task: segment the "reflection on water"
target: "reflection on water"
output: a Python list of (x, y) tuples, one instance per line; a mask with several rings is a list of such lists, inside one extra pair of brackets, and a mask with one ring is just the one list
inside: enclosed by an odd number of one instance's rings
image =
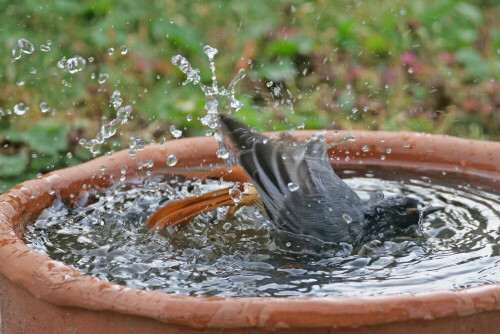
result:
[(446, 206), (446, 210), (428, 217), (424, 222), (422, 236), (388, 241), (374, 248), (370, 255), (358, 255), (356, 251), (346, 254), (346, 250), (318, 255), (294, 254), (273, 243), (265, 226), (270, 223), (254, 208), (241, 209), (235, 218), (225, 221), (225, 209), (215, 210), (199, 217), (187, 227), (178, 231), (168, 230), (150, 234), (143, 224), (146, 218), (168, 200), (211, 190), (222, 186), (218, 181), (196, 182), (171, 178), (164, 182), (148, 180), (135, 185), (117, 186), (104, 192), (80, 196), (80, 205), (68, 205), (58, 200), (41, 214), (37, 221), (26, 229), (25, 240), (33, 248), (79, 269), (82, 273), (131, 287), (162, 291), (182, 295), (211, 296), (283, 296), (370, 295), (436, 289), (462, 288), (497, 281), (500, 276), (500, 197), (484, 184), (463, 185), (463, 181), (448, 175), (437, 178), (421, 177), (404, 173), (382, 174), (378, 171), (362, 172), (351, 170), (339, 173), (364, 200), (368, 200), (371, 194), (381, 190), (387, 196), (402, 194), (416, 197), (426, 203)]

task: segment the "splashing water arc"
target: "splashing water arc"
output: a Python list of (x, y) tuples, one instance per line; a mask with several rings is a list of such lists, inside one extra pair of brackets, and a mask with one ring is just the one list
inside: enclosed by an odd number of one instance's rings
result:
[(171, 60), (176, 67), (186, 75), (186, 79), (182, 85), (191, 84), (199, 86), (204, 94), (206, 99), (204, 108), (207, 113), (201, 120), (202, 124), (209, 127), (213, 132), (220, 148), (216, 153), (219, 158), (224, 159), (227, 166), (234, 165), (236, 160), (234, 155), (231, 151), (221, 130), (217, 115), (220, 111), (219, 98), (224, 98), (229, 100), (229, 114), (232, 115), (243, 107), (243, 103), (235, 98), (235, 88), (239, 81), (245, 77), (245, 72), (242, 68), (227, 87), (218, 85), (215, 70), (214, 56), (219, 52), (213, 47), (206, 45), (203, 49), (209, 60), (210, 66), (212, 73), (211, 79), (212, 85), (205, 85), (201, 83), (200, 72), (199, 68), (194, 68), (186, 58), (181, 55), (174, 55)]

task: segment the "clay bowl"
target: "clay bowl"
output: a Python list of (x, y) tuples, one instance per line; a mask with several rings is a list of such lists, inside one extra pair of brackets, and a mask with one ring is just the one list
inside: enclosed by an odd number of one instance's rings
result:
[[(41, 178), (25, 182), (0, 196), (0, 281), (2, 333), (160, 333), (219, 332), (223, 330), (245, 333), (271, 330), (290, 333), (315, 332), (356, 333), (470, 333), (494, 333), (500, 329), (500, 284), (491, 284), (467, 289), (361, 297), (261, 298), (211, 298), (175, 296), (159, 292), (135, 290), (80, 274), (79, 271), (28, 248), (22, 240), (24, 227), (32, 222), (42, 210), (51, 204), (55, 196), (51, 190), (58, 190), (63, 199), (75, 198), (84, 187), (104, 187), (119, 180), (121, 168), (126, 167), (128, 176), (137, 175), (137, 161), (154, 160), (154, 169), (166, 170), (166, 156), (176, 154), (179, 160), (173, 171), (187, 176), (216, 177), (223, 175), (226, 180), (242, 180), (246, 177), (237, 167), (231, 173), (214, 167), (222, 162), (215, 157), (217, 146), (213, 138), (176, 139), (163, 145), (152, 145), (139, 152), (133, 161), (126, 151), (117, 152), (109, 159), (102, 157), (80, 165), (50, 173)], [(408, 169), (416, 173), (449, 171), (458, 173), (463, 178), (486, 178), (491, 183), (500, 181), (500, 143), (460, 139), (446, 136), (425, 134), (352, 131), (357, 139), (336, 146), (334, 167), (377, 166)], [(338, 140), (348, 133), (326, 132), (328, 141)], [(298, 137), (310, 136), (312, 132), (295, 132)], [(370, 149), (367, 153), (361, 149), (366, 144)], [(210, 172), (205, 171), (211, 166), (216, 169)], [(387, 148), (392, 148), (391, 154), (386, 153)]]

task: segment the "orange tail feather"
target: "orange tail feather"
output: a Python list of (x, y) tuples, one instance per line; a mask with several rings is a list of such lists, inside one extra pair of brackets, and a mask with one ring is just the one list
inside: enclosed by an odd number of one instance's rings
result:
[(182, 227), (189, 223), (198, 215), (216, 208), (224, 206), (234, 206), (251, 205), (255, 203), (257, 196), (256, 191), (244, 192), (242, 198), (239, 202), (235, 202), (229, 195), (229, 188), (225, 188), (206, 193), (196, 197), (191, 197), (168, 203), (159, 209), (145, 221), (145, 225), (150, 226), (152, 230), (166, 228), (164, 227), (175, 225)]

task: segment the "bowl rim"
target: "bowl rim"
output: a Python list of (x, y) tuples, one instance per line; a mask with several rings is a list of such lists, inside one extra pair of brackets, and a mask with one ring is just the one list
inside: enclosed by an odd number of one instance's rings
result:
[[(500, 282), (456, 290), (438, 290), (370, 296), (335, 297), (198, 297), (172, 295), (164, 292), (139, 290), (104, 281), (87, 275), (82, 275), (78, 270), (31, 249), (21, 240), (25, 225), (33, 221), (42, 210), (50, 205), (57, 195), (64, 199), (75, 198), (84, 188), (108, 186), (118, 181), (122, 174), (130, 177), (146, 171), (137, 169), (137, 161), (154, 160), (154, 171), (179, 174), (191, 177), (222, 177), (226, 180), (246, 180), (243, 171), (235, 166), (230, 173), (215, 155), (218, 146), (213, 137), (196, 137), (169, 141), (162, 145), (148, 145), (132, 159), (127, 150), (118, 151), (108, 158), (102, 157), (71, 167), (51, 172), (40, 178), (24, 182), (0, 195), (0, 273), (38, 298), (55, 305), (78, 307), (98, 311), (111, 311), (151, 318), (159, 321), (196, 328), (321, 328), (355, 327), (413, 320), (427, 320), (447, 317), (471, 315), (480, 312), (500, 310)], [(329, 147), (329, 156), (336, 156), (332, 161), (333, 166), (378, 166), (386, 168), (398, 168), (427, 172), (456, 172), (466, 177), (484, 177), (493, 182), (500, 182), (500, 143), (465, 139), (448, 136), (408, 132), (358, 131), (325, 131), (324, 135), (329, 143), (341, 140), (339, 145)], [(175, 167), (166, 166), (166, 156), (176, 154), (179, 160)], [(294, 131), (293, 135), (299, 138), (309, 137), (318, 131)], [(348, 134), (354, 135), (355, 140), (342, 140)]]

